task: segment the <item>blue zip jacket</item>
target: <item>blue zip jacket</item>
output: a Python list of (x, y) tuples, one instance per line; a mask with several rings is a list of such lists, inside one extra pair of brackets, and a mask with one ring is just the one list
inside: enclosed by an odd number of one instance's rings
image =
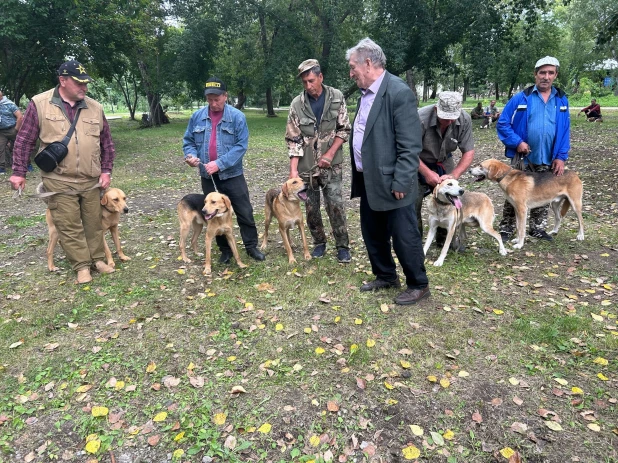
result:
[[(505, 107), (497, 123), (497, 131), (499, 139), (505, 146), (505, 155), (509, 158), (513, 158), (516, 152), (517, 147), (522, 141), (528, 143), (528, 99), (535, 86), (530, 86), (512, 97)], [(556, 159), (566, 161), (570, 148), (570, 119), (568, 99), (565, 93), (560, 89), (556, 88), (556, 133), (552, 150), (552, 161)]]
[[(217, 158), (216, 163), (219, 168), (219, 179), (224, 180), (238, 176), (243, 173), (242, 161), (248, 147), (249, 133), (245, 116), (241, 111), (225, 103), (222, 119), (216, 128), (217, 132)], [(198, 157), (204, 165), (209, 162), (208, 148), (212, 129), (212, 122), (209, 116), (208, 105), (194, 113), (191, 117), (186, 131), (183, 138), (183, 151), (185, 158), (192, 156)], [(204, 167), (200, 165), (200, 176), (210, 178)]]

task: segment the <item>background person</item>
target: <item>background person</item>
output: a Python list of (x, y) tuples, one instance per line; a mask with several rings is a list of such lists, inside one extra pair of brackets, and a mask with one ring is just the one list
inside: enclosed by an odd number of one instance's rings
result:
[(0, 174), (5, 173), (7, 168), (11, 165), (11, 159), (12, 145), (21, 126), (23, 121), (22, 113), (16, 105), (4, 95), (0, 89)]
[[(215, 183), (217, 191), (229, 197), (240, 228), (240, 233), (248, 255), (259, 262), (265, 260), (264, 254), (257, 249), (258, 235), (247, 185), (243, 172), (243, 159), (248, 147), (249, 132), (244, 114), (240, 111), (227, 103), (227, 88), (224, 82), (216, 77), (211, 77), (206, 83), (204, 92), (208, 105), (194, 112), (191, 117), (183, 139), (183, 151), (186, 163), (193, 167), (199, 167), (202, 190), (205, 195), (215, 191)], [(225, 236), (217, 236), (216, 240), (221, 252), (220, 262), (227, 264), (233, 255)]]
[(285, 136), (290, 158), (290, 178), (301, 177), (308, 186), (306, 208), (307, 224), (313, 238), (314, 248), (311, 254), (314, 258), (322, 257), (326, 251), (326, 238), (320, 208), (320, 189), (324, 197), (325, 208), (328, 215), (336, 245), (338, 262), (347, 263), (351, 261), (345, 209), (342, 194), (342, 145), (348, 140), (351, 128), (344, 97), (341, 91), (323, 84), (323, 76), (318, 60), (310, 59), (301, 63), (298, 68), (298, 77), (302, 80), (304, 91), (293, 100), (290, 106)]
[(395, 298), (395, 303), (403, 305), (413, 304), (430, 295), (425, 267), (421, 236), (418, 231), (414, 206), (416, 200), (419, 154), (422, 148), (421, 129), (417, 109), (417, 102), (414, 94), (405, 82), (385, 70), (386, 58), (381, 48), (368, 37), (346, 52), (351, 76), (361, 91), (351, 137), (352, 197), (360, 197), (360, 215), (362, 235), (376, 279), (361, 286), (360, 291), (370, 291), (393, 287), (400, 287), (396, 264), (392, 256), (391, 243), (405, 275), (407, 288)]
[(470, 114), (472, 119), (484, 119), (485, 117), (484, 110), (482, 104), (483, 103), (479, 101), (477, 105), (477, 106), (472, 109)]
[[(542, 172), (551, 171), (558, 176), (563, 175), (565, 162), (568, 158), (570, 147), (570, 120), (568, 99), (563, 91), (553, 86), (553, 82), (557, 78), (559, 70), (559, 61), (553, 57), (547, 56), (537, 61), (534, 72), (535, 84), (514, 95), (505, 107), (497, 123), (497, 135), (505, 146), (505, 155), (511, 159), (511, 166), (527, 171)], [(545, 232), (549, 205), (530, 210), (529, 231), (530, 236), (548, 241), (554, 239)], [(502, 219), (499, 230), (504, 243), (510, 238), (515, 230), (515, 212), (513, 206), (505, 200)]]
[(30, 155), (39, 139), (41, 151), (50, 143), (61, 141), (67, 134), (76, 114), (80, 110), (75, 132), (68, 145), (68, 154), (53, 172), (40, 171), (45, 191), (60, 193), (49, 197), (48, 208), (58, 232), (61, 245), (72, 267), (77, 273), (77, 283), (91, 282), (90, 267), (102, 273), (111, 273), (115, 270), (105, 263), (100, 192), (110, 187), (113, 164), (116, 154), (109, 127), (101, 104), (86, 96), (88, 84), (93, 81), (79, 62), (72, 60), (62, 64), (57, 71), (59, 84), (54, 88), (33, 97), (26, 110), (22, 126), (16, 138), (13, 156), (13, 174), (10, 181), (14, 189), (25, 188), (27, 167)]
[[(419, 232), (422, 238), (423, 232), (421, 213), (424, 197), (431, 193), (436, 185), (447, 179), (459, 179), (461, 175), (467, 171), (474, 158), (474, 142), (472, 134), (472, 127), (471, 116), (461, 110), (462, 102), (462, 96), (457, 92), (441, 92), (438, 97), (436, 104), (423, 107), (418, 112), (422, 130), (422, 150), (420, 154), (418, 191), (415, 207)], [(439, 227), (436, 236), (436, 246), (443, 247), (448, 231)], [(452, 153), (457, 149), (461, 150), (461, 157), (456, 166)], [(457, 247), (453, 240), (452, 247)]]
[(599, 104), (597, 104), (596, 99), (592, 99), (590, 105), (586, 107), (579, 111), (577, 115), (578, 117), (583, 112), (586, 116), (589, 122), (596, 122), (594, 121), (602, 122), (601, 108)]

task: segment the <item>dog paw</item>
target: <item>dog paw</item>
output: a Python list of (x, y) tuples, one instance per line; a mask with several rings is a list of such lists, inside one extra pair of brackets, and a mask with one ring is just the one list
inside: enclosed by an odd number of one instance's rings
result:
[(241, 263), (243, 262), (238, 262), (238, 266), (241, 268), (247, 268), (248, 266), (248, 265)]
[(48, 268), (50, 272), (56, 272), (60, 270), (60, 268), (55, 266), (54, 267), (50, 267)]
[(125, 255), (119, 255), (120, 260), (124, 262), (132, 260), (131, 259), (131, 258)]
[(506, 250), (507, 249), (503, 249), (499, 251), (500, 255), (505, 256), (508, 254)]
[(438, 267), (442, 266), (444, 261), (438, 260), (439, 261), (435, 261), (433, 265), (437, 267)]
[(191, 263), (192, 261), (191, 259), (184, 257), (186, 258), (182, 258), (183, 262), (187, 263)]
[(304, 259), (307, 260), (311, 260), (311, 258), (312, 258), (310, 253), (306, 253), (305, 255), (304, 253)]
[(211, 267), (205, 267), (202, 273), (205, 276), (211, 276)]
[(289, 259), (288, 262), (289, 265), (296, 264), (297, 262), (295, 258), (291, 258), (293, 259)]
[(519, 249), (523, 248), (523, 243), (519, 244), (521, 243), (517, 243), (513, 244), (513, 246), (514, 249)]
[(107, 265), (113, 268), (115, 268), (115, 263), (112, 259), (111, 261), (109, 261), (108, 260)]
[(579, 241), (583, 241), (584, 239), (584, 234), (578, 234), (577, 236), (577, 240)]

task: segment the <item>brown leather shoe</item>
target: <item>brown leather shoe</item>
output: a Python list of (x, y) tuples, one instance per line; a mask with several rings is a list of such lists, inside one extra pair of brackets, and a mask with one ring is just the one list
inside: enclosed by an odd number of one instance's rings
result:
[(364, 284), (360, 287), (360, 291), (363, 292), (372, 291), (389, 288), (394, 287), (392, 288), (397, 288), (401, 287), (401, 283), (398, 279), (391, 281), (387, 281), (376, 278), (375, 280)]
[(94, 265), (94, 269), (103, 274), (107, 274), (112, 273), (116, 270), (114, 268), (108, 265), (102, 261), (97, 261)]
[(410, 305), (415, 304), (424, 298), (430, 296), (430, 291), (428, 287), (421, 289), (416, 289), (408, 288), (397, 296), (394, 300), (395, 303), (399, 305)]
[(79, 284), (83, 284), (91, 282), (92, 280), (90, 269), (86, 267), (87, 268), (82, 268), (77, 271), (77, 278), (76, 283)]

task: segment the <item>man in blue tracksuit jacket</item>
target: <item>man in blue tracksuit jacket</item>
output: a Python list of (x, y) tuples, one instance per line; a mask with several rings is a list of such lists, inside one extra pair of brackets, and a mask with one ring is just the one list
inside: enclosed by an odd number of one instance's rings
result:
[[(525, 171), (542, 172), (552, 170), (556, 176), (563, 175), (565, 162), (568, 158), (570, 147), (570, 125), (569, 106), (566, 94), (552, 85), (559, 72), (559, 61), (553, 57), (547, 56), (537, 61), (534, 74), (536, 84), (516, 94), (506, 105), (497, 123), (497, 132), (499, 138), (505, 146), (505, 154), (511, 161), (511, 165), (515, 168), (518, 158), (523, 158)], [(549, 241), (553, 238), (545, 232), (549, 205), (530, 210), (529, 231), (530, 236)], [(503, 241), (510, 239), (515, 229), (515, 212), (513, 206), (505, 200), (502, 219), (499, 228)]]

